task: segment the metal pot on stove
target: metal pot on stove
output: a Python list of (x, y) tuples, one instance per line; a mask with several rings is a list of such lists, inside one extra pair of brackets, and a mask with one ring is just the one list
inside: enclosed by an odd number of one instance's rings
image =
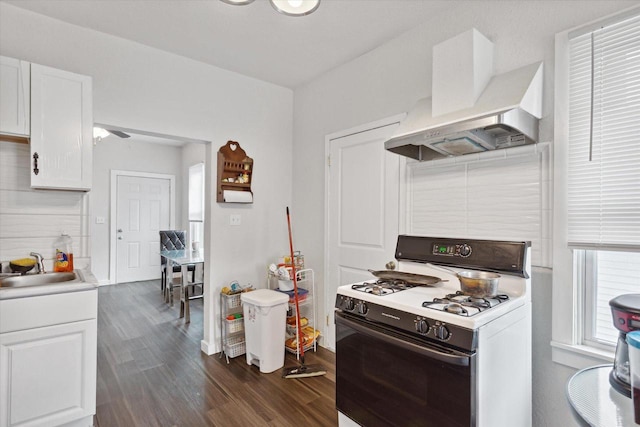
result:
[(483, 298), (496, 296), (498, 292), (498, 286), (500, 275), (496, 273), (481, 271), (465, 270), (457, 273), (456, 274), (460, 282), (461, 291), (465, 294), (475, 298)]
[(464, 270), (457, 272), (444, 267), (428, 264), (432, 267), (446, 271), (455, 276), (459, 279), (461, 291), (466, 295), (476, 298), (482, 298), (495, 297), (498, 293), (498, 287), (500, 276), (499, 274), (491, 272), (472, 270)]
[(626, 342), (626, 334), (635, 330), (640, 330), (640, 294), (624, 294), (610, 300), (609, 304), (611, 308), (614, 327), (620, 331), (615, 354), (614, 365), (609, 377), (610, 384), (614, 389), (630, 398), (631, 395), (628, 345)]

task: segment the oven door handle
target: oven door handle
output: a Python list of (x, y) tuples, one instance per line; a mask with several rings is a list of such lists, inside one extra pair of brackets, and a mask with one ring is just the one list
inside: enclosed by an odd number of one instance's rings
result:
[(348, 319), (340, 312), (336, 312), (336, 321), (344, 324), (348, 327), (358, 332), (391, 345), (402, 348), (445, 363), (460, 366), (469, 366), (470, 362), (471, 356), (455, 354), (450, 354), (431, 348), (412, 343), (401, 339), (392, 335), (388, 335), (384, 333), (370, 328), (352, 320)]

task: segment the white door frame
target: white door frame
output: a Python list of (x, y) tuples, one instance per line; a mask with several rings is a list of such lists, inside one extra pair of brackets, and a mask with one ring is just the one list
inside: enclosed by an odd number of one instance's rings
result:
[(109, 284), (116, 284), (116, 256), (117, 234), (116, 230), (117, 204), (117, 180), (119, 176), (126, 176), (147, 178), (166, 179), (170, 180), (170, 206), (169, 229), (175, 229), (175, 175), (141, 172), (118, 170), (111, 170), (110, 212), (110, 236), (109, 275)]
[[(330, 196), (329, 192), (330, 186), (330, 163), (331, 141), (337, 139), (398, 123), (406, 117), (406, 112), (396, 115), (360, 125), (355, 127), (329, 134), (325, 136), (325, 175), (324, 214), (324, 280), (328, 280), (329, 276), (329, 232)], [(330, 329), (330, 325), (333, 320), (328, 318), (331, 316), (335, 302), (335, 295), (330, 295), (326, 292), (327, 286), (322, 286), (325, 290), (324, 301), (324, 311), (321, 316), (326, 320), (322, 322), (325, 336), (327, 336)], [(336, 351), (334, 347), (325, 346), (332, 351)], [(403, 162), (401, 162), (400, 171), (403, 172)], [(332, 340), (335, 341), (335, 336)]]

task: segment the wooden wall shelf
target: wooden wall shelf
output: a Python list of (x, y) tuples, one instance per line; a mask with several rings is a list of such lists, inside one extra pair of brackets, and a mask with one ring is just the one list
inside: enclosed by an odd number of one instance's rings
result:
[(247, 156), (245, 151), (241, 147), (239, 143), (235, 141), (228, 141), (225, 145), (220, 148), (218, 152), (217, 183), (217, 195), (216, 200), (220, 203), (253, 203), (253, 194), (251, 190), (251, 185), (253, 178), (253, 159)]

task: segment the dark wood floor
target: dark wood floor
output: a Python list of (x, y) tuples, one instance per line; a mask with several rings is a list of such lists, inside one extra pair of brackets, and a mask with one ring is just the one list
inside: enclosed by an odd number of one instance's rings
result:
[[(322, 364), (328, 371), (326, 376), (298, 379), (282, 379), (279, 371), (271, 374), (261, 374), (256, 366), (247, 366), (244, 355), (231, 359), (229, 365), (219, 354), (208, 356), (200, 351), (203, 327), (202, 316), (202, 300), (193, 300), (191, 306), (191, 324), (185, 324), (178, 316), (179, 303), (171, 307), (164, 303), (159, 287), (159, 280), (100, 287), (99, 292), (97, 404), (96, 426), (297, 426), (337, 426), (335, 403), (335, 356), (329, 351), (319, 348), (317, 353), (307, 353), (306, 363)], [(288, 354), (284, 366), (295, 366), (295, 357)]]

